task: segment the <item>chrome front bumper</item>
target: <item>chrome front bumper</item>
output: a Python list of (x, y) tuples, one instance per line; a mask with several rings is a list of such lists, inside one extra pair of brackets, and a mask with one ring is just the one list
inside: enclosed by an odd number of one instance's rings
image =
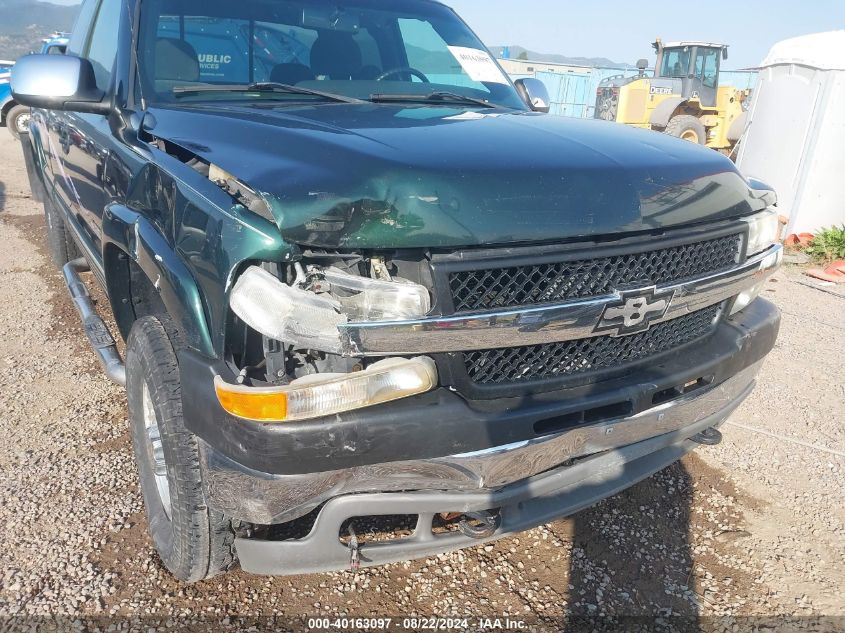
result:
[(532, 440), (476, 452), (426, 460), (394, 462), (305, 475), (270, 475), (248, 469), (201, 444), (205, 473), (204, 479), (208, 504), (232, 517), (255, 524), (268, 525), (282, 523), (302, 516), (332, 498), (357, 493), (412, 491), (491, 491), (535, 476), (564, 465), (571, 460), (601, 453), (643, 442), (649, 439), (690, 429), (690, 438), (702, 429), (695, 430), (705, 420), (709, 426), (717, 426), (724, 422), (753, 389), (761, 360), (718, 385), (700, 388), (694, 392), (630, 417), (609, 420)]

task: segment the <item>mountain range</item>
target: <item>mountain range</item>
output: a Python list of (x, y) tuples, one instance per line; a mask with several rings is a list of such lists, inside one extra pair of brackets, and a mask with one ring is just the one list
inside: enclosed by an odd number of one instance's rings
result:
[(15, 59), (21, 55), (40, 49), (42, 38), (54, 31), (69, 31), (72, 27), (80, 5), (65, 6), (34, 0), (0, 0), (0, 59)]

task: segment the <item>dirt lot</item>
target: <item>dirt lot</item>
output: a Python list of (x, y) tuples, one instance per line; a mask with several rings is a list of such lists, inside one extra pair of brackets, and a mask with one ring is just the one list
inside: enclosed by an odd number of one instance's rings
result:
[[(19, 146), (0, 130), (0, 561), (0, 616), (52, 614), (99, 616), (152, 614), (170, 619), (281, 615), (509, 615), (557, 627), (567, 618), (597, 615), (771, 616), (784, 614), (845, 616), (845, 377), (842, 364), (845, 297), (810, 287), (797, 269), (785, 269), (765, 291), (784, 310), (783, 334), (763, 373), (759, 388), (725, 428), (726, 441), (719, 447), (702, 449), (673, 467), (590, 510), (499, 543), (426, 560), (358, 572), (275, 579), (252, 577), (240, 572), (193, 586), (179, 586), (168, 577), (150, 546), (133, 466), (123, 393), (100, 376), (59, 277), (44, 255), (42, 207), (31, 200)], [(831, 631), (845, 625), (844, 619), (822, 621)]]

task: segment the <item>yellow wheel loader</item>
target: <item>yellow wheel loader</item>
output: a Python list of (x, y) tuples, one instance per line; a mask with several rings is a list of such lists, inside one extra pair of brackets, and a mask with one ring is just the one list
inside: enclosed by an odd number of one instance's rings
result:
[(657, 53), (654, 77), (646, 77), (647, 60), (640, 60), (637, 65), (640, 71), (639, 76), (628, 77), (616, 76), (604, 80), (597, 89), (596, 118), (659, 131), (696, 143), (727, 152), (731, 150), (744, 132), (747, 118), (744, 104), (750, 92), (719, 84), (719, 74), (722, 61), (728, 58), (727, 45), (703, 42), (681, 42), (664, 44), (659, 38), (653, 45)]

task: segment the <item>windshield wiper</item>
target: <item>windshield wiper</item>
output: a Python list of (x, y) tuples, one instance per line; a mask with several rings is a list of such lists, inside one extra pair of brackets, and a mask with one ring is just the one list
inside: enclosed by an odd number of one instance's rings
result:
[(201, 85), (179, 86), (173, 88), (173, 92), (176, 97), (193, 94), (226, 92), (230, 93), (249, 92), (273, 92), (314, 96), (333, 101), (345, 103), (365, 103), (361, 100), (337, 94), (286, 84), (274, 82), (258, 82), (249, 84), (213, 85)]
[(481, 99), (446, 91), (437, 91), (432, 93), (422, 94), (372, 94), (369, 101), (376, 102), (415, 102), (419, 103), (434, 102), (451, 102), (462, 103), (487, 108), (495, 108), (499, 106)]

